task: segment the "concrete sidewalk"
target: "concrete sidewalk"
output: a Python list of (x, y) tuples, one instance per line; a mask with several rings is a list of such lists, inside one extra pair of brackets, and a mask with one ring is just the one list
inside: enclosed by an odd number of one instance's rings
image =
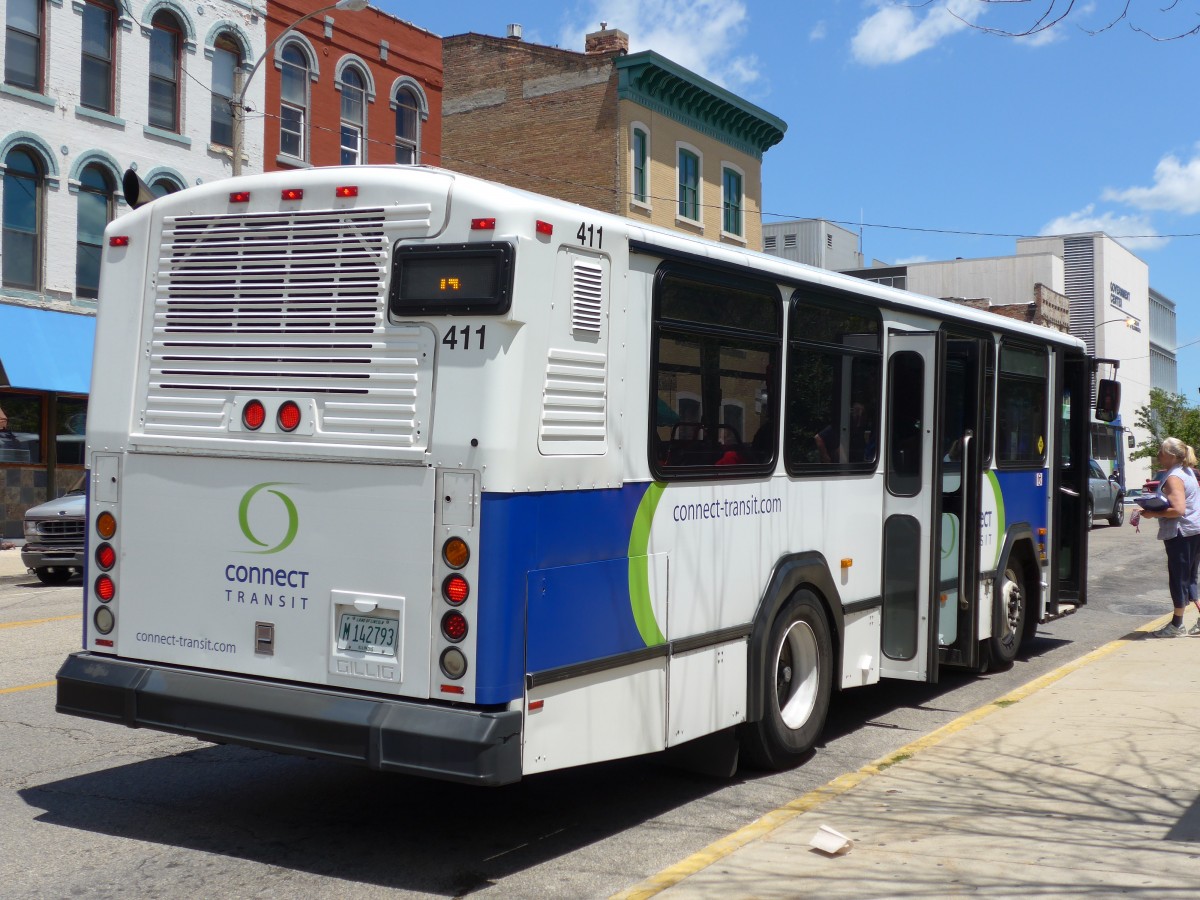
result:
[(25, 575), (28, 571), (21, 561), (20, 546), (14, 546), (14, 548), (7, 550), (0, 550), (0, 577), (20, 575)]
[[(1200, 637), (1157, 640), (1149, 635), (1165, 618), (1041, 678), (866, 767), (801, 798), (617, 896), (623, 898), (855, 898), (1017, 898), (1200, 897), (1200, 685)], [(850, 850), (832, 857), (808, 845), (823, 824), (852, 840)]]

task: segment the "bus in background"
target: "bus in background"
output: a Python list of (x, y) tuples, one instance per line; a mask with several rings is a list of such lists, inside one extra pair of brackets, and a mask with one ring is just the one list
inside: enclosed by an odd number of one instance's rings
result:
[(66, 659), (57, 679), (59, 712), (479, 785), (690, 744), (721, 768), (795, 765), (818, 741), (832, 693), (891, 679), (934, 683), (944, 668), (978, 671), (1009, 664), (1038, 624), (1085, 603), (1091, 363), (1081, 342), (1067, 335), (432, 168), (356, 166), (263, 174), (201, 186), (153, 200), (107, 228), (86, 450), (90, 481), (83, 648)]

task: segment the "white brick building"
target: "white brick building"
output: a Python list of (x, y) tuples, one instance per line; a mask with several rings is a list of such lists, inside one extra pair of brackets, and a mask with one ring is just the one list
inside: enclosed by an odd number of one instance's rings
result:
[[(0, 462), (0, 535), (13, 536), (13, 519), (31, 499), (40, 499), (71, 479), (75, 456), (64, 451), (63, 421), (79, 422), (90, 379), (90, 339), (104, 224), (129, 210), (121, 191), (122, 172), (131, 167), (157, 191), (169, 192), (231, 174), (231, 109), (234, 66), (248, 70), (265, 48), (265, 0), (148, 0), (5, 0), (5, 39), (0, 49), (0, 169), (2, 173), (3, 241), (0, 251), (0, 402), (25, 444)], [(250, 115), (246, 125), (244, 172), (261, 171), (263, 119)], [(246, 91), (248, 105), (262, 110), (265, 81), (260, 73)]]

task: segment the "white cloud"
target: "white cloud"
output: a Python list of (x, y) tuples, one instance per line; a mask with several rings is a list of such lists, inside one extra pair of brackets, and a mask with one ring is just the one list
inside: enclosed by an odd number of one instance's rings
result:
[(861, 23), (851, 42), (852, 54), (858, 62), (873, 66), (902, 62), (935, 46), (944, 39), (969, 27), (968, 23), (977, 18), (982, 8), (970, 0), (952, 0), (928, 6), (901, 5), (889, 0), (876, 0), (879, 9)]
[(1044, 236), (1096, 232), (1104, 232), (1131, 250), (1159, 248), (1167, 243), (1167, 239), (1160, 236), (1147, 217), (1139, 215), (1120, 215), (1110, 212), (1096, 213), (1094, 204), (1090, 204), (1082, 209), (1057, 218), (1046, 224), (1039, 233)]
[(1191, 215), (1200, 212), (1200, 149), (1190, 160), (1183, 162), (1176, 156), (1170, 154), (1162, 158), (1155, 168), (1153, 185), (1149, 187), (1133, 187), (1122, 190), (1106, 190), (1102, 199), (1126, 203), (1144, 210), (1165, 210)]
[(818, 41), (822, 40), (827, 36), (828, 30), (827, 23), (823, 20), (816, 23), (809, 32), (809, 41)]
[(585, 35), (598, 29), (601, 20), (629, 35), (631, 52), (651, 50), (735, 92), (761, 80), (760, 62), (753, 53), (738, 53), (738, 48), (746, 33), (748, 16), (745, 3), (735, 0), (661, 0), (654, 3), (645, 3), (638, 0), (592, 0), (589, 13), (583, 23), (571, 25), (563, 32), (561, 47), (582, 50)]

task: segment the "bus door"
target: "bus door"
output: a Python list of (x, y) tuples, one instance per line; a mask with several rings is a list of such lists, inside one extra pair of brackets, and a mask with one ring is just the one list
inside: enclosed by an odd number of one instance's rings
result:
[(888, 343), (887, 373), (884, 517), (882, 549), (882, 622), (880, 676), (935, 683), (938, 671), (936, 584), (939, 532), (934, 512), (940, 509), (940, 483), (937, 477), (937, 395), (943, 336), (929, 332), (891, 332)]
[(1052, 509), (1051, 530), (1050, 602), (1046, 613), (1058, 616), (1060, 601), (1080, 605), (1086, 603), (1087, 565), (1087, 535), (1090, 524), (1086, 516), (1086, 502), (1088, 494), (1088, 440), (1091, 408), (1089, 403), (1091, 367), (1087, 358), (1057, 353), (1055, 372), (1056, 384), (1062, 385), (1055, 404), (1057, 444), (1055, 451), (1057, 459), (1051, 470)]
[(991, 341), (963, 335), (950, 335), (946, 341), (943, 364), (939, 367), (940, 444), (935, 460), (941, 492), (937, 522), (939, 557), (935, 592), (938, 641), (941, 663), (974, 668), (979, 662), (979, 580), (982, 530), (987, 526), (989, 563), (998, 549), (989, 516), (996, 515), (990, 504), (985, 512), (981, 506), (981, 467), (985, 456), (983, 414), (985, 391), (985, 364)]

